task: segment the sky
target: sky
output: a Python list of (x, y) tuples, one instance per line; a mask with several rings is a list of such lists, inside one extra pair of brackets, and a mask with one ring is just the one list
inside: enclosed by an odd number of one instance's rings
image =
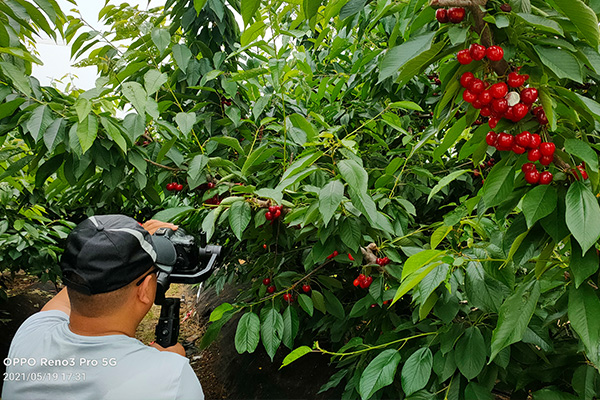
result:
[[(43, 86), (49, 85), (53, 79), (60, 79), (64, 82), (56, 84), (59, 89), (64, 89), (67, 83), (71, 82), (77, 88), (86, 90), (94, 87), (95, 80), (97, 79), (96, 67), (92, 66), (83, 68), (77, 68), (71, 67), (74, 61), (70, 59), (70, 46), (61, 41), (57, 43), (51, 38), (38, 39), (36, 42), (36, 48), (44, 65), (40, 66), (34, 64), (33, 75), (40, 81)], [(104, 26), (98, 21), (98, 13), (104, 6), (104, 0), (76, 0), (77, 7), (65, 0), (57, 0), (57, 2), (65, 13), (76, 15), (76, 14), (68, 11), (74, 8), (78, 8), (84, 19), (98, 30)], [(126, 2), (132, 5), (138, 5), (140, 9), (145, 9), (158, 6), (164, 4), (164, 0), (130, 0), (126, 1), (114, 0), (109, 0), (110, 4), (119, 4)], [(71, 78), (64, 78), (66, 74), (71, 74)]]

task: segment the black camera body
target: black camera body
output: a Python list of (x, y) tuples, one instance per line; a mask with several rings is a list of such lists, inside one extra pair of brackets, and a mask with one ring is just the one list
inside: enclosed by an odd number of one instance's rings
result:
[(180, 298), (166, 298), (165, 294), (171, 283), (181, 283), (194, 284), (203, 282), (210, 276), (216, 267), (222, 251), (222, 246), (206, 245), (206, 232), (201, 232), (198, 244), (194, 236), (188, 234), (181, 228), (174, 230), (167, 228), (159, 228), (153, 236), (162, 236), (171, 241), (176, 251), (176, 261), (170, 273), (159, 272), (155, 304), (161, 306), (161, 314), (155, 331), (156, 335), (156, 342), (163, 347), (168, 347), (177, 343), (179, 332), (179, 318)]

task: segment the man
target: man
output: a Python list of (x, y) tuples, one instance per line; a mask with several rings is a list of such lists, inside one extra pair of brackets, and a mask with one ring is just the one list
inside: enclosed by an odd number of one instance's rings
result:
[(149, 347), (134, 338), (137, 327), (153, 304), (157, 287), (157, 272), (168, 271), (175, 263), (177, 253), (167, 238), (150, 236), (159, 227), (166, 226), (176, 229), (174, 225), (150, 220), (142, 227), (132, 218), (122, 215), (93, 216), (79, 224), (70, 234), (60, 263), (66, 287), (45, 305), (42, 310), (25, 321), (14, 337), (5, 363), (7, 369), (2, 396), (4, 400), (31, 399), (204, 399), (202, 388), (180, 344), (164, 349), (157, 345)]

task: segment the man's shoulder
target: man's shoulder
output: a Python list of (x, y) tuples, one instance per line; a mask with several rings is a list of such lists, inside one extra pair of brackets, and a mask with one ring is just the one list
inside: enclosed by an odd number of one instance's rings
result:
[(53, 326), (68, 323), (69, 319), (68, 315), (62, 311), (56, 310), (51, 310), (47, 311), (40, 311), (27, 318), (21, 325), (15, 334), (15, 338), (19, 337), (33, 330), (38, 330), (43, 331)]

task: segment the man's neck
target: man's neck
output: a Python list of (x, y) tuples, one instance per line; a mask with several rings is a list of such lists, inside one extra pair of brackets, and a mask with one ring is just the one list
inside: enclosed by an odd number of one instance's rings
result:
[(133, 325), (133, 321), (124, 321), (117, 316), (103, 317), (88, 317), (80, 315), (72, 311), (70, 317), (69, 329), (74, 333), (83, 336), (97, 336), (120, 335), (125, 335), (134, 338), (137, 324)]

